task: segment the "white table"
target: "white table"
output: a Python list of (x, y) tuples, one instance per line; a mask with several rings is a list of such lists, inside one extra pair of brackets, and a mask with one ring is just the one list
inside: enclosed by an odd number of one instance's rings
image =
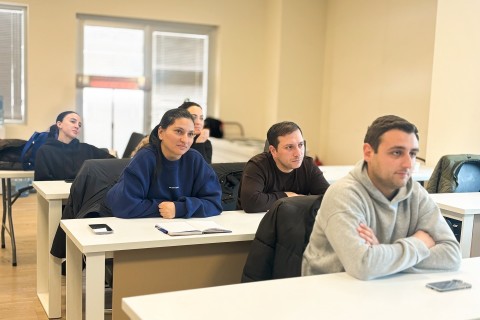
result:
[[(249, 248), (249, 243), (253, 239), (263, 214), (247, 214), (242, 211), (226, 211), (220, 215), (206, 219), (215, 221), (222, 226), (233, 231), (232, 233), (173, 237), (164, 234), (155, 228), (155, 224), (164, 220), (160, 218), (132, 219), (105, 218), (62, 220), (61, 225), (67, 236), (67, 267), (66, 318), (70, 320), (82, 319), (82, 254), (86, 259), (85, 308), (85, 319), (103, 319), (104, 313), (105, 254), (113, 251), (114, 263), (113, 317), (117, 319), (122, 316), (120, 308), (121, 292), (127, 294), (129, 285), (124, 284), (136, 276), (137, 282), (143, 279), (146, 283), (139, 285), (139, 290), (147, 290), (148, 281), (155, 283), (155, 277), (181, 285), (180, 288), (195, 288), (198, 280), (195, 271), (200, 268), (206, 268), (208, 272), (219, 270), (227, 272), (231, 269), (242, 270)], [(212, 263), (209, 258), (210, 248), (216, 250), (220, 246), (231, 244), (237, 250), (237, 245), (244, 246), (238, 250), (243, 250), (242, 254), (231, 257), (236, 265), (229, 263), (229, 252), (224, 252), (225, 248), (220, 249), (220, 255), (225, 254), (225, 259), (216, 257)], [(89, 228), (89, 223), (106, 223), (114, 230), (113, 234), (103, 235), (95, 235)], [(148, 271), (149, 266), (155, 266), (155, 260), (166, 263), (175, 258), (179, 260), (176, 266)], [(206, 265), (182, 263), (189, 256), (195, 258), (198, 254), (207, 260)], [(202, 279), (198, 286), (215, 285), (217, 280), (213, 278), (209, 279)], [(122, 276), (122, 271), (136, 263), (140, 269), (135, 272), (125, 272), (126, 276)], [(230, 274), (219, 284), (234, 283)], [(238, 283), (242, 273), (234, 275), (234, 281)], [(149, 250), (164, 250), (154, 254)], [(156, 286), (157, 292), (162, 290), (162, 286)], [(141, 256), (141, 261), (135, 261), (137, 256)], [(118, 298), (118, 309), (114, 302)], [(145, 252), (145, 255), (140, 255), (139, 252)], [(202, 251), (208, 251), (204, 256)]]
[(62, 202), (68, 198), (70, 192), (71, 184), (64, 181), (34, 181), (33, 186), (37, 192), (37, 295), (46, 313), (49, 318), (61, 318), (61, 259), (55, 257), (50, 254), (50, 249), (62, 215)]
[[(447, 320), (456, 319), (478, 319), (480, 315), (480, 258), (463, 259), (460, 272), (453, 272), (418, 274), (408, 274), (402, 273), (380, 279), (368, 281), (357, 280), (345, 273), (341, 273), (258, 282), (201, 289), (123, 298), (122, 307), (131, 319), (174, 319), (178, 320), (203, 319), (234, 320), (239, 319), (274, 319), (278, 320), (303, 319), (425, 319)], [(440, 293), (425, 287), (426, 283), (453, 279), (463, 280), (473, 285), (471, 289)]]
[[(354, 167), (353, 165), (334, 165), (330, 166), (318, 166), (323, 173), (327, 181), (331, 184), (342, 178), (348, 174)], [(431, 175), (433, 171), (433, 168), (424, 166), (420, 166), (418, 170), (414, 171), (412, 175), (413, 180), (423, 183), (429, 180)]]
[(470, 257), (476, 257), (480, 256), (480, 192), (475, 192), (473, 193), (444, 193), (430, 194), (433, 199), (441, 209), (442, 215), (462, 222), (460, 245), (463, 258)]
[[(5, 249), (5, 231), (7, 231), (10, 236), (12, 248), (12, 265), (15, 266), (17, 265), (16, 254), (16, 247), (14, 229), (12, 214), (12, 206), (14, 202), (15, 202), (19, 195), (18, 194), (16, 198), (11, 192), (11, 179), (22, 178), (33, 178), (34, 174), (34, 171), (1, 170), (0, 171), (0, 177), (2, 181), (2, 196), (3, 214), (2, 219), (1, 242), (1, 247)], [(13, 201), (11, 197), (15, 197)], [(8, 220), (8, 227), (7, 224), (7, 218)]]

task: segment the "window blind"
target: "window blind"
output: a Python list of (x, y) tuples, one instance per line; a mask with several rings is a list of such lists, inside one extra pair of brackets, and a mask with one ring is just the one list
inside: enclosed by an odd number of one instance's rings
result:
[(24, 120), (25, 98), (24, 77), (25, 73), (24, 44), (24, 24), (25, 8), (17, 7), (9, 7), (0, 5), (0, 95), (3, 101), (3, 117), (6, 122), (20, 122)]

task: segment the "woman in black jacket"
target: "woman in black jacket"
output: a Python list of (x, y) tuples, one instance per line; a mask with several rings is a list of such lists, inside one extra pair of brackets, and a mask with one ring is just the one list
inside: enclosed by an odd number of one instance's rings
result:
[(81, 117), (75, 111), (66, 111), (61, 113), (57, 116), (56, 123), (50, 127), (49, 136), (46, 142), (38, 149), (35, 160), (35, 168), (34, 181), (55, 180), (73, 180), (86, 159), (97, 159), (110, 158), (114, 157), (106, 151), (89, 144), (80, 142), (77, 138), (82, 127)]

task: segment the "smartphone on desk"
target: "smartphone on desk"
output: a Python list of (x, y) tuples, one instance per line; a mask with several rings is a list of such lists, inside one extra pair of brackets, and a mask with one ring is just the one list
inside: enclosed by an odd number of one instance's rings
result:
[(106, 224), (89, 224), (90, 227), (95, 234), (109, 234), (113, 233), (113, 229)]
[(455, 279), (450, 280), (437, 282), (427, 283), (426, 287), (440, 292), (452, 291), (454, 290), (467, 289), (472, 287), (471, 284), (465, 282), (461, 280)]

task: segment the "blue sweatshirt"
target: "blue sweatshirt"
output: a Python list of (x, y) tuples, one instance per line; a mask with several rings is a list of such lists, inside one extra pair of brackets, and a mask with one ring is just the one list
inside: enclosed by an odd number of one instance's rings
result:
[(207, 164), (201, 155), (196, 151), (191, 149), (178, 160), (169, 162), (162, 154), (162, 170), (154, 181), (156, 162), (155, 150), (149, 146), (139, 150), (122, 174), (119, 180), (108, 192), (106, 196), (106, 204), (111, 210), (114, 216), (122, 218), (160, 217), (158, 205), (164, 201), (173, 201), (175, 205), (175, 218), (206, 217), (220, 214), (222, 210), (221, 199), (221, 188), (216, 175), (211, 166)]

